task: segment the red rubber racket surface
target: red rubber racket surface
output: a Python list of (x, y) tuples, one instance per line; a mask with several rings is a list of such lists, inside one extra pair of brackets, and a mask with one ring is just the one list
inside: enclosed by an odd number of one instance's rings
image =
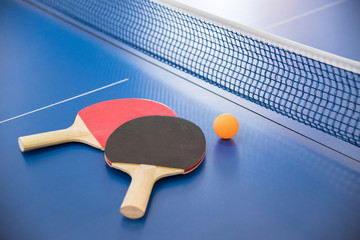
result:
[(92, 105), (81, 110), (78, 114), (86, 126), (102, 147), (105, 147), (107, 140), (112, 132), (127, 121), (140, 117), (154, 115), (176, 116), (176, 113), (171, 109), (165, 105), (155, 101), (143, 99), (118, 99), (101, 102)]

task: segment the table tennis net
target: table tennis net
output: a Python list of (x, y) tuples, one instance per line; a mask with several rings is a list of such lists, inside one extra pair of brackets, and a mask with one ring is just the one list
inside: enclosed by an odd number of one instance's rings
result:
[(356, 65), (354, 71), (321, 61), (297, 52), (283, 48), (263, 38), (256, 38), (241, 31), (200, 17), (196, 14), (192, 14), (190, 9), (183, 10), (168, 4), (144, 0), (31, 0), (37, 4), (41, 4), (77, 22), (146, 54), (158, 60), (245, 99), (317, 129), (357, 146), (360, 146), (360, 108), (359, 104), (360, 88), (360, 77), (359, 70)]

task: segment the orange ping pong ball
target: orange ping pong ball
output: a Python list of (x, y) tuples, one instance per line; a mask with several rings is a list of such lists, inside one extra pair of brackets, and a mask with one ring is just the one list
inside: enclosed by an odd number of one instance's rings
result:
[(218, 116), (215, 120), (213, 126), (215, 132), (220, 138), (225, 139), (229, 139), (235, 136), (238, 130), (239, 126), (239, 124), (237, 120), (233, 115), (225, 113)]

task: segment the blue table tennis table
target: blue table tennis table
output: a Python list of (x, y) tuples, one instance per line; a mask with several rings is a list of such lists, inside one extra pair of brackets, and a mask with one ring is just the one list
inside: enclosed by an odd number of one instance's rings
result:
[[(83, 1), (90, 7), (84, 10), (78, 1), (19, 1), (1, 0), (0, 6), (0, 239), (260, 239), (360, 239), (360, 140), (359, 95), (360, 83), (359, 14), (360, 6), (357, 0), (325, 1), (235, 1), (210, 2), (204, 1), (122, 1)], [(143, 98), (158, 101), (171, 107), (180, 117), (190, 120), (200, 126), (206, 136), (207, 148), (204, 162), (190, 174), (162, 179), (155, 184), (145, 216), (137, 220), (128, 219), (118, 211), (131, 179), (127, 174), (107, 166), (102, 151), (80, 143), (70, 143), (22, 153), (16, 140), (21, 136), (66, 128), (72, 124), (78, 111), (89, 105), (106, 100), (123, 98)], [(284, 92), (272, 86), (272, 90), (283, 98), (271, 106), (272, 94), (259, 99), (250, 94), (262, 93), (255, 88), (267, 77), (277, 79), (287, 72), (275, 76), (249, 71), (249, 76), (258, 81), (248, 95), (245, 91), (247, 80), (238, 80), (229, 74), (238, 71), (224, 57), (208, 64), (204, 60), (214, 59), (224, 46), (215, 45), (220, 38), (234, 40), (240, 23), (247, 25), (244, 29), (255, 44), (270, 41), (263, 49), (274, 49), (282, 56), (299, 56), (281, 48), (286, 44), (304, 49), (304, 56), (314, 53), (314, 62), (329, 70), (333, 58), (342, 65), (324, 74), (316, 73), (326, 79), (332, 71), (344, 77), (344, 95), (349, 96), (349, 110), (342, 111), (334, 95), (334, 104), (311, 122), (306, 119), (308, 107), (297, 112), (287, 109), (293, 88), (289, 86)], [(175, 37), (175, 45), (166, 45), (166, 37), (161, 46), (153, 42), (151, 30), (167, 31), (173, 30), (170, 20), (177, 15), (187, 30), (190, 20), (198, 24), (193, 32), (194, 36), (205, 26), (210, 38), (198, 38), (187, 35)], [(240, 127), (236, 136), (230, 140), (220, 140), (211, 128), (214, 120), (220, 113), (231, 113), (238, 119)], [(151, 29), (140, 23), (124, 28), (130, 36), (135, 31), (144, 31), (133, 42), (115, 34), (133, 18), (144, 19), (150, 12), (158, 19), (160, 9), (168, 14), (169, 24), (153, 25)], [(314, 84), (302, 86), (302, 97), (323, 86)], [(333, 119), (334, 110), (340, 112), (342, 121), (327, 122), (332, 128), (320, 121), (325, 118)], [(198, 51), (196, 47), (205, 42), (210, 54)], [(224, 22), (228, 28), (223, 36), (217, 25)], [(119, 13), (123, 6), (125, 10), (135, 6), (140, 11)], [(244, 66), (252, 59), (262, 60), (249, 54)], [(180, 50), (182, 42), (194, 44)], [(323, 88), (323, 94), (331, 93), (332, 89)], [(299, 107), (308, 105), (300, 99)], [(322, 107), (320, 102), (316, 109), (319, 113)], [(224, 68), (215, 64), (222, 61)], [(186, 53), (171, 57), (181, 51)], [(112, 21), (122, 23), (117, 26)], [(307, 57), (303, 61), (313, 61)]]

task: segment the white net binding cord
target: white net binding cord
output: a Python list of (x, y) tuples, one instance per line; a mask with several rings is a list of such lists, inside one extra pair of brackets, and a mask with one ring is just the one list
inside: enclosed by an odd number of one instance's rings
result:
[(345, 59), (313, 49), (242, 26), (223, 21), (211, 15), (207, 15), (174, 2), (157, 2), (146, 0), (32, 0), (32, 2), (43, 4), (47, 7), (59, 12), (91, 28), (130, 46), (156, 59), (243, 98), (331, 135), (360, 147), (360, 108), (359, 104), (360, 88), (360, 63)]

